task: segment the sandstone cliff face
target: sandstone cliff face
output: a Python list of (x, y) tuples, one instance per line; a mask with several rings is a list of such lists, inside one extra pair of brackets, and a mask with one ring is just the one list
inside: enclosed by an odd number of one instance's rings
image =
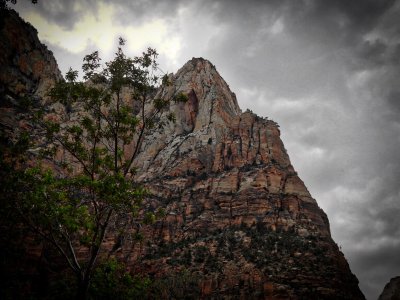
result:
[[(115, 255), (125, 259), (132, 270), (146, 273), (157, 278), (166, 278), (184, 271), (194, 279), (199, 292), (188, 297), (248, 299), (363, 299), (356, 277), (352, 274), (344, 257), (331, 237), (327, 218), (294, 170), (280, 137), (279, 127), (275, 122), (248, 112), (241, 112), (235, 96), (210, 62), (201, 58), (193, 58), (170, 78), (173, 83), (168, 90), (159, 91), (160, 96), (170, 95), (180, 90), (189, 96), (189, 102), (170, 105), (169, 110), (175, 113), (177, 121), (161, 131), (154, 132), (143, 142), (141, 152), (135, 162), (137, 180), (147, 186), (152, 195), (144, 205), (150, 210), (165, 208), (166, 215), (153, 225), (140, 228), (146, 238), (142, 244), (126, 239)], [(0, 71), (1, 91), (6, 98), (28, 95), (45, 96), (45, 90), (61, 76), (52, 54), (38, 41), (35, 30), (11, 11), (1, 30), (0, 59), (2, 67)], [(1, 124), (12, 124), (12, 108), (2, 109)], [(117, 239), (115, 231), (107, 237), (108, 248), (113, 248)]]
[(11, 10), (0, 10), (0, 129), (9, 132), (13, 132), (17, 127), (29, 128), (23, 113), (23, 100), (25, 96), (36, 101), (45, 101), (48, 97), (48, 91), (62, 76), (52, 52), (48, 50), (46, 46), (41, 43), (38, 38), (36, 29), (31, 25), (20, 18), (17, 12)]
[(155, 276), (187, 270), (200, 277), (201, 295), (205, 297), (287, 299), (363, 299), (356, 277), (352, 274), (344, 257), (330, 236), (329, 223), (325, 214), (318, 206), (293, 168), (280, 137), (279, 127), (275, 122), (258, 116), (249, 111), (242, 113), (235, 96), (210, 62), (201, 58), (194, 58), (187, 63), (171, 78), (174, 84), (165, 94), (182, 91), (189, 95), (188, 103), (172, 104), (170, 108), (177, 116), (177, 123), (148, 137), (143, 144), (142, 151), (136, 162), (139, 180), (147, 185), (153, 196), (147, 204), (149, 209), (165, 207), (167, 215), (152, 227), (144, 230), (151, 237), (140, 254), (134, 254), (128, 246), (123, 251), (133, 266), (138, 264)]
[(36, 30), (34, 27), (22, 20), (14, 10), (1, 11), (0, 36), (0, 93), (4, 96), (20, 97), (26, 95), (36, 95), (44, 98), (49, 88), (54, 85), (55, 81), (61, 78), (61, 73), (58, 68), (57, 63), (51, 51), (39, 41)]
[(314, 233), (329, 237), (329, 224), (326, 216), (309, 193), (307, 189), (291, 165), (286, 151), (280, 138), (279, 126), (274, 122), (257, 116), (250, 112), (241, 113), (235, 96), (210, 62), (203, 59), (191, 59), (173, 78), (174, 85), (167, 93), (177, 89), (190, 95), (188, 103), (184, 104), (171, 105), (170, 109), (177, 115), (177, 123), (162, 132), (149, 136), (136, 163), (140, 179), (150, 183), (149, 188), (158, 196), (180, 197), (185, 209), (186, 225), (194, 223), (203, 228), (223, 228), (228, 225), (248, 225), (261, 224), (273, 230), (286, 230), (290, 228), (302, 235)]

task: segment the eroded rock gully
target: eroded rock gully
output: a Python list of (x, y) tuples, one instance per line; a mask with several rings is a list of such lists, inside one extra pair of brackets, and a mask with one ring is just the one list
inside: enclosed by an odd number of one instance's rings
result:
[[(185, 296), (219, 299), (363, 299), (357, 279), (351, 272), (345, 258), (331, 238), (328, 219), (295, 171), (280, 138), (279, 126), (273, 121), (258, 116), (249, 111), (241, 112), (235, 95), (210, 62), (201, 58), (193, 58), (171, 77), (173, 85), (158, 94), (165, 97), (181, 90), (190, 97), (187, 103), (172, 103), (168, 109), (176, 114), (176, 123), (168, 125), (164, 130), (155, 132), (144, 140), (139, 156), (134, 163), (137, 170), (137, 179), (149, 189), (151, 196), (146, 203), (146, 209), (154, 210), (164, 207), (167, 214), (151, 226), (141, 226), (145, 241), (139, 244), (126, 238), (114, 255), (124, 259), (133, 271), (144, 272), (157, 278), (164, 278), (183, 272), (193, 279), (198, 290)], [(35, 95), (39, 97), (61, 76), (52, 54), (38, 40), (34, 29), (12, 12), (1, 32), (0, 78), (3, 95), (1, 125), (15, 124), (16, 115), (12, 107), (4, 104), (17, 95)], [(107, 247), (114, 247), (118, 236), (114, 231), (107, 236)]]

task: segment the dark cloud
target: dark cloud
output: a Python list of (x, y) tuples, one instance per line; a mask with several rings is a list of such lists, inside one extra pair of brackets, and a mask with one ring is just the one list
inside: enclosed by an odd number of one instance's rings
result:
[(40, 1), (34, 7), (29, 1), (18, 1), (17, 8), (19, 11), (34, 10), (38, 12), (45, 18), (51, 22), (55, 23), (66, 29), (73, 29), (75, 24), (84, 16), (89, 13), (97, 15), (100, 4), (108, 4), (115, 9), (115, 21), (124, 24), (140, 24), (152, 18), (161, 16), (165, 18), (169, 16), (175, 15), (183, 0), (167, 0), (163, 1), (151, 0), (132, 1), (128, 0), (106, 0), (102, 1), (90, 0), (64, 0)]
[(97, 14), (98, 1), (92, 0), (78, 1), (80, 0), (63, 0), (41, 1), (39, 0), (37, 4), (32, 5), (31, 1), (19, 1), (16, 6), (19, 11), (27, 11), (33, 10), (37, 12), (41, 15), (47, 20), (69, 30), (73, 29), (75, 23), (79, 21), (82, 17), (88, 13)]
[[(254, 20), (254, 17), (259, 17), (261, 12), (269, 10), (274, 14), (284, 13), (296, 22), (307, 17), (311, 23), (324, 20), (325, 26), (316, 26), (311, 33), (323, 32), (336, 24), (346, 23), (358, 30), (362, 30), (372, 26), (386, 10), (392, 6), (395, 0), (386, 0), (382, 1), (368, 0), (347, 1), (343, 0), (324, 1), (306, 0), (293, 2), (288, 0), (284, 1), (272, 0), (263, 1), (257, 0), (242, 1), (238, 0), (204, 0), (195, 0), (198, 9), (207, 11), (212, 14), (216, 13), (218, 17), (225, 20), (229, 19), (235, 21), (241, 19)], [(75, 0), (54, 0), (50, 1), (38, 1), (35, 9), (50, 20), (58, 24), (69, 28), (86, 13), (91, 12), (96, 15), (99, 3), (110, 3), (117, 11), (119, 21), (130, 23), (140, 22), (148, 18), (174, 16), (180, 7), (188, 2), (181, 0), (142, 0), (138, 1), (122, 0), (107, 0), (103, 1), (87, 0), (83, 1)], [(29, 9), (30, 4), (20, 0), (19, 10)]]
[[(181, 49), (177, 64), (182, 65), (193, 56), (202, 56), (212, 61), (238, 97), (242, 109), (249, 108), (278, 122), (281, 127), (282, 137), (293, 164), (315, 198), (328, 215), (334, 239), (343, 249), (352, 269), (360, 280), (360, 286), (368, 299), (375, 299), (392, 276), (400, 275), (400, 184), (400, 84), (400, 2), (392, 0), (333, 0), (329, 1), (309, 0), (260, 0), (150, 1), (106, 0), (116, 9), (115, 22), (137, 25), (159, 17), (166, 19), (181, 38)], [(35, 7), (49, 20), (70, 29), (86, 13), (96, 14), (100, 1), (65, 1), (44, 2)], [(73, 61), (76, 56), (52, 46), (59, 61)]]
[(367, 69), (379, 67), (386, 63), (387, 57), (387, 53), (388, 45), (378, 39), (374, 41), (366, 41), (360, 44), (359, 48), (359, 52), (357, 54), (357, 58), (358, 68), (360, 69), (369, 68)]
[(352, 258), (352, 265), (353, 269), (363, 271), (358, 274), (358, 278), (360, 282), (360, 285), (368, 299), (377, 299), (379, 295), (383, 290), (385, 284), (389, 281), (388, 278), (392, 278), (399, 275), (400, 260), (398, 255), (400, 243), (381, 246), (379, 247), (379, 251), (370, 251), (367, 246), (364, 250), (360, 250), (355, 252), (345, 253)]
[(388, 102), (389, 106), (397, 112), (400, 113), (400, 87), (399, 89), (395, 89), (390, 91), (389, 92), (386, 98), (386, 99)]

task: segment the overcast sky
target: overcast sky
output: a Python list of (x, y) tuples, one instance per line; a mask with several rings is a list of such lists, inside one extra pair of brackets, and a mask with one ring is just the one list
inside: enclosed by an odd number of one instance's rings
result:
[(249, 109), (280, 124), (282, 137), (293, 164), (313, 196), (329, 217), (333, 238), (340, 245), (360, 283), (361, 288), (368, 299), (376, 299), (390, 278), (400, 274), (400, 2), (390, 0), (340, 0), (212, 1), (149, 1), (107, 0), (103, 1), (39, 0), (39, 4), (33, 5), (20, 0), (15, 7), (23, 17), (38, 29), (40, 38), (53, 52), (63, 73), (71, 66), (76, 69), (80, 68), (83, 56), (97, 49), (105, 60), (110, 59), (114, 53), (117, 39), (120, 35), (128, 40), (126, 52), (133, 57), (150, 45), (160, 52), (161, 69), (174, 73), (191, 57), (202, 57), (211, 61), (236, 94), (242, 110)]

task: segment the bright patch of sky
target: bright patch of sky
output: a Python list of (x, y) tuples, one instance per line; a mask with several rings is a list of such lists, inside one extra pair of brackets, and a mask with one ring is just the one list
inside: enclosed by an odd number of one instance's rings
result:
[(99, 50), (106, 60), (110, 59), (115, 51), (118, 36), (121, 36), (127, 39), (127, 55), (136, 55), (148, 47), (156, 48), (158, 52), (172, 62), (175, 62), (181, 49), (181, 37), (172, 33), (165, 19), (154, 19), (148, 22), (136, 26), (132, 25), (125, 26), (114, 21), (115, 16), (112, 4), (99, 4), (97, 15), (87, 13), (70, 30), (53, 22), (51, 23), (41, 15), (35, 11), (28, 12), (22, 16), (31, 22), (38, 29), (39, 37), (42, 41), (61, 47), (71, 53), (81, 53), (91, 46)]

